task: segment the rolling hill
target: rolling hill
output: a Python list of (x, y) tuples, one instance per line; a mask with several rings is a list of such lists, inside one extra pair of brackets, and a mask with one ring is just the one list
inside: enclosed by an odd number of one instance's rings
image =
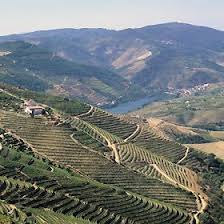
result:
[(152, 105), (146, 105), (142, 108), (129, 114), (135, 117), (137, 116), (144, 117), (147, 121), (150, 127), (162, 136), (168, 139), (176, 141), (204, 152), (212, 153), (223, 160), (224, 123), (223, 108), (224, 104), (223, 95), (223, 85), (215, 86), (211, 88), (211, 89), (196, 96), (184, 97), (177, 99), (153, 103)]
[(166, 121), (176, 124), (198, 128), (216, 131), (224, 131), (223, 122), (224, 118), (223, 107), (224, 103), (223, 96), (223, 90), (220, 92), (216, 93), (212, 92), (210, 95), (204, 94), (197, 96), (181, 97), (181, 98), (164, 101), (154, 103), (150, 105), (146, 105), (141, 109), (134, 112), (131, 114), (142, 116), (146, 118), (155, 117), (160, 118)]
[(45, 31), (39, 31), (25, 34), (0, 37), (0, 42), (16, 40), (22, 40), (39, 46), (49, 50), (59, 57), (78, 63), (106, 68), (119, 74), (124, 78), (134, 83), (139, 85), (148, 92), (155, 92), (186, 88), (206, 83), (215, 83), (224, 81), (224, 32), (209, 28), (180, 23), (168, 23), (133, 29), (129, 29), (118, 31), (102, 29), (64, 29)]
[[(68, 100), (61, 97), (52, 96), (2, 84), (0, 95), (0, 147), (0, 220), (6, 220), (10, 223), (97, 223), (104, 224), (115, 223), (119, 224), (148, 223), (160, 224), (164, 223), (175, 224), (221, 223), (224, 219), (223, 211), (223, 163), (212, 156), (201, 153), (170, 140), (164, 139), (143, 122), (137, 122), (112, 115), (96, 107), (73, 100)], [(47, 109), (47, 115), (31, 117), (24, 113), (24, 101), (31, 98)]]
[(57, 95), (62, 95), (65, 97), (76, 97), (92, 103), (101, 105), (108, 104), (119, 99), (121, 100), (123, 97), (128, 98), (130, 91), (132, 97), (140, 96), (143, 92), (139, 91), (137, 92), (135, 87), (121, 77), (106, 69), (98, 68), (98, 67), (79, 64), (69, 61), (57, 56), (49, 51), (41, 47), (28, 43), (19, 41), (15, 42), (0, 43), (0, 81), (6, 83), (26, 88), (37, 91), (43, 91)]

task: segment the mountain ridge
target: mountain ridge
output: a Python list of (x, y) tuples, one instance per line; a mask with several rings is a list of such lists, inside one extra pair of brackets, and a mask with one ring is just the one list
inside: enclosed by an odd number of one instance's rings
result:
[(54, 94), (64, 95), (66, 97), (75, 97), (82, 98), (89, 102), (96, 104), (98, 103), (109, 104), (111, 101), (123, 96), (128, 93), (130, 85), (128, 82), (114, 72), (107, 69), (101, 68), (91, 65), (86, 65), (80, 64), (66, 60), (45, 49), (42, 47), (20, 41), (12, 42), (8, 42), (0, 43), (0, 50), (2, 53), (0, 60), (1, 67), (0, 68), (0, 81), (12, 84), (33, 90), (53, 92), (51, 93)]
[(24, 34), (0, 37), (0, 42), (20, 40), (38, 45), (51, 51), (58, 56), (73, 62), (101, 67), (114, 71), (124, 78), (133, 82), (147, 89), (160, 89), (164, 91), (170, 87), (175, 88), (186, 88), (207, 82), (219, 82), (224, 80), (224, 69), (223, 65), (224, 61), (224, 31), (202, 26), (195, 26), (190, 24), (173, 22), (175, 23), (169, 23), (156, 25), (152, 25), (134, 29), (134, 28), (119, 30), (111, 30), (100, 28), (91, 28), (75, 29), (71, 28), (48, 30), (50, 31), (40, 31)]

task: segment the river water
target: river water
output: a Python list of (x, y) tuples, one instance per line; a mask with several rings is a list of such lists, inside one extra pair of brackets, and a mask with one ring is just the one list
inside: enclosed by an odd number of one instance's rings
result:
[(149, 104), (158, 100), (158, 96), (154, 96), (150, 97), (145, 97), (134, 101), (130, 101), (125, 103), (120, 104), (114, 107), (107, 109), (106, 110), (112, 113), (119, 114), (123, 114), (134, 111), (141, 108), (146, 104)]

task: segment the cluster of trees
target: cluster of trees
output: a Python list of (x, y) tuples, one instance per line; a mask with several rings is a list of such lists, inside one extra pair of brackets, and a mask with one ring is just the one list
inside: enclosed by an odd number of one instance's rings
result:
[(207, 143), (208, 141), (208, 140), (199, 135), (188, 135), (180, 134), (176, 136), (174, 137), (176, 137), (176, 141), (177, 141), (182, 144), (196, 144)]

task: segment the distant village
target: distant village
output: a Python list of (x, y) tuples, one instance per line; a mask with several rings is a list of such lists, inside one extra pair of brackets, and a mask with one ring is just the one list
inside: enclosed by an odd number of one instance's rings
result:
[(169, 89), (170, 90), (166, 93), (173, 94), (179, 94), (181, 96), (190, 96), (196, 94), (194, 93), (202, 92), (208, 89), (210, 86), (207, 82), (206, 84), (198, 85), (188, 89), (185, 88), (181, 89), (175, 89), (171, 87), (167, 89)]

